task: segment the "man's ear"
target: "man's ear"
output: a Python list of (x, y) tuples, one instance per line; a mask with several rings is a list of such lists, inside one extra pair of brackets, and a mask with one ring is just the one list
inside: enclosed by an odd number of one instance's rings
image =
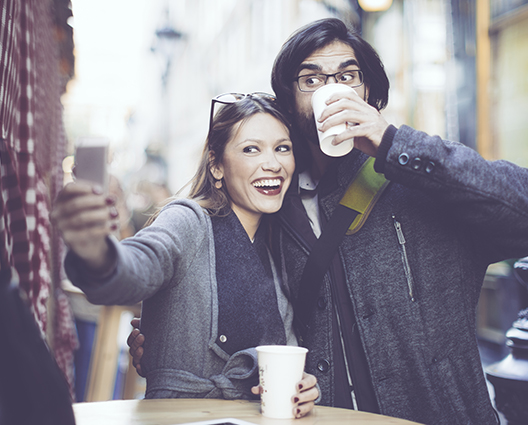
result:
[(224, 177), (223, 168), (221, 164), (216, 164), (215, 157), (213, 152), (209, 152), (209, 168), (211, 173), (216, 180), (220, 180)]

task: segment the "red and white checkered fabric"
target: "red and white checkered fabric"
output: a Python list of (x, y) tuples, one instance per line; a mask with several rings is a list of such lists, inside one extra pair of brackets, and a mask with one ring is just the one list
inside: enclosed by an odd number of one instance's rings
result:
[[(66, 150), (66, 140), (63, 129), (60, 99), (63, 85), (59, 71), (59, 49), (54, 33), (53, 0), (2, 0), (0, 4), (0, 120), (1, 127), (0, 152), (0, 189), (2, 196), (0, 207), (0, 267), (10, 267), (18, 277), (21, 288), (27, 293), (35, 319), (44, 335), (48, 323), (52, 323), (54, 339), (52, 344), (57, 362), (64, 372), (73, 390), (73, 351), (78, 348), (77, 336), (68, 300), (60, 288), (62, 246), (57, 234), (52, 231), (49, 220), (50, 203), (62, 185), (62, 173), (61, 162)], [(46, 307), (51, 287), (56, 300), (53, 320), (48, 320)]]

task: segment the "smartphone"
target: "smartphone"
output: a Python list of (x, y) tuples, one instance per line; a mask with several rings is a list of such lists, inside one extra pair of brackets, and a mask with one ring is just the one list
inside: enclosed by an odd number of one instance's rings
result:
[(108, 187), (108, 174), (107, 170), (108, 156), (108, 148), (109, 142), (107, 138), (89, 137), (81, 137), (76, 141), (74, 174), (76, 180), (86, 180), (99, 185), (106, 191)]

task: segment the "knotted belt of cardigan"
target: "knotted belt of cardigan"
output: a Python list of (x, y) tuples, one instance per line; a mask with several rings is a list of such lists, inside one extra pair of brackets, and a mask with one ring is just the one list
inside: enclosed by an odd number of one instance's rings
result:
[(172, 369), (157, 369), (147, 373), (148, 391), (157, 390), (165, 390), (200, 394), (207, 393), (207, 398), (239, 399), (244, 398), (248, 399), (248, 393), (236, 387), (233, 381), (246, 379), (251, 377), (257, 373), (257, 356), (255, 348), (250, 348), (236, 353), (231, 356), (225, 365), (221, 373), (205, 378), (197, 376), (187, 371)]

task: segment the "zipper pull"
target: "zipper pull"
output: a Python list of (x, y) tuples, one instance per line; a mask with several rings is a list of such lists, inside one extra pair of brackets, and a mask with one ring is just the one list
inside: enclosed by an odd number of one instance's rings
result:
[(401, 224), (396, 220), (395, 215), (392, 215), (393, 220), (397, 235), (400, 245), (404, 245), (406, 242), (405, 238), (402, 231)]

